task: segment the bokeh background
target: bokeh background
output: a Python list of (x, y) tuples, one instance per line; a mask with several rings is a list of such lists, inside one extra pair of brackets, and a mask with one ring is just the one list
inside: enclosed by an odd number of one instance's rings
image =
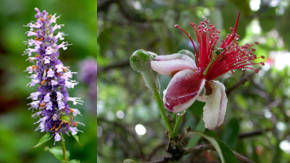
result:
[[(290, 162), (290, 130), (289, 126), (290, 110), (290, 31), (290, 0), (121, 0), (98, 0), (98, 20), (100, 52), (98, 59), (100, 73), (98, 82), (99, 92), (98, 106), (99, 126), (99, 159), (101, 163), (120, 162), (126, 158), (131, 158), (137, 160), (156, 160), (162, 158), (165, 154), (167, 139), (164, 132), (164, 126), (159, 114), (157, 106), (150, 92), (145, 86), (141, 75), (133, 71), (130, 67), (128, 59), (133, 52), (138, 49), (143, 49), (155, 52), (159, 54), (167, 54), (174, 53), (182, 49), (193, 50), (188, 39), (182, 32), (174, 28), (174, 24), (178, 24), (194, 35), (193, 31), (189, 24), (191, 21), (197, 23), (206, 18), (220, 30), (223, 39), (230, 28), (234, 25), (237, 14), (241, 11), (241, 16), (238, 29), (241, 44), (259, 41), (259, 45), (255, 46), (257, 56), (266, 56), (265, 63), (259, 73), (238, 71), (224, 75), (218, 79), (224, 83), (227, 89), (227, 94), (229, 99), (225, 123), (214, 132), (205, 131), (203, 123), (199, 123), (203, 104), (196, 102), (186, 113), (180, 132), (188, 127), (215, 135), (235, 150), (258, 163), (283, 163)], [(203, 153), (199, 154), (188, 154), (181, 162), (209, 162)], [(159, 76), (161, 83), (161, 93), (170, 79), (165, 76)], [(217, 162), (214, 152), (212, 162)], [(202, 139), (199, 143), (203, 143)]]
[[(33, 130), (37, 127), (34, 123), (37, 120), (30, 117), (32, 113), (28, 108), (29, 99), (27, 99), (30, 93), (36, 89), (25, 86), (29, 81), (29, 75), (24, 71), (30, 63), (26, 62), (27, 56), (21, 56), (26, 47), (24, 41), (28, 40), (25, 34), (28, 28), (23, 26), (34, 20), (34, 8), (37, 7), (42, 10), (46, 10), (51, 14), (55, 13), (60, 16), (57, 23), (66, 25), (61, 29), (67, 34), (65, 40), (72, 44), (66, 51), (61, 51), (60, 57), (63, 61), (65, 65), (70, 67), (73, 72), (79, 72), (79, 63), (84, 59), (91, 58), (96, 60), (97, 56), (97, 0), (91, 0), (82, 1), (72, 0), (64, 0), (60, 1), (56, 0), (0, 0), (0, 84), (0, 163), (18, 163), (22, 162), (41, 163), (46, 163), (59, 162), (52, 154), (44, 150), (46, 146), (53, 147), (53, 141), (36, 149), (32, 148), (43, 134)], [(80, 144), (76, 143), (72, 138), (67, 137), (67, 147), (71, 153), (71, 159), (81, 160), (83, 162), (96, 162), (97, 132), (95, 116), (89, 109), (87, 102), (87, 93), (88, 89), (85, 84), (80, 83), (76, 88), (70, 91), (70, 95), (81, 97), (85, 102), (83, 106), (76, 106), (83, 113), (78, 119), (86, 125), (78, 127), (84, 132), (80, 135)], [(78, 80), (77, 74), (74, 79)]]

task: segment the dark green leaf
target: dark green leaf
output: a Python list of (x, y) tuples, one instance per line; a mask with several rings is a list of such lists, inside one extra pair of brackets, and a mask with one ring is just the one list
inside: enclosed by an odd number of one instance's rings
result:
[[(200, 136), (198, 135), (193, 135), (189, 141), (188, 145), (186, 146), (190, 148), (195, 146), (198, 142), (200, 140)], [(205, 129), (204, 122), (201, 118), (195, 129), (195, 131), (198, 131), (203, 132)]]
[(36, 148), (49, 141), (52, 137), (49, 133), (46, 133), (45, 135), (41, 137), (38, 143), (34, 146), (32, 147), (35, 148)]
[(239, 128), (240, 130), (239, 121), (236, 119), (234, 118), (229, 121), (229, 122), (226, 126), (223, 132), (222, 140), (228, 145), (232, 148), (236, 145), (239, 134)]
[(204, 133), (194, 131), (189, 133), (193, 134), (191, 135), (199, 135), (203, 137), (209, 141), (216, 150), (219, 156), (222, 163), (238, 163), (238, 161), (237, 159), (230, 148), (225, 144), (221, 141), (216, 139), (215, 138), (204, 134)]
[(193, 116), (201, 117), (200, 116), (202, 115), (203, 111), (203, 107), (205, 104), (205, 103), (197, 101), (196, 100), (192, 106), (191, 104), (191, 107), (187, 110), (190, 110)]

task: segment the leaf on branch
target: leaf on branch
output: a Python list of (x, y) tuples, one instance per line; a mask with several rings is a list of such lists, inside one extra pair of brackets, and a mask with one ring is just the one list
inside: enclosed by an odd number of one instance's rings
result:
[(34, 146), (32, 147), (35, 148), (36, 148), (49, 141), (52, 137), (49, 133), (46, 133), (45, 135), (41, 137), (38, 143)]
[[(200, 139), (200, 135), (193, 135), (189, 141), (188, 145), (187, 146), (188, 148), (192, 148), (193, 147), (197, 144)], [(206, 129), (205, 128), (204, 124), (203, 119), (200, 119), (200, 120), (196, 127), (195, 126), (195, 131), (199, 131), (202, 132)]]
[[(62, 148), (59, 146), (55, 146), (57, 147), (48, 148), (50, 147), (45, 147), (45, 151), (48, 151), (55, 156), (58, 160), (63, 161), (64, 161), (63, 156)], [(68, 159), (70, 155), (69, 151), (66, 151), (66, 156)]]
[(188, 133), (191, 135), (196, 135), (196, 134), (201, 136), (208, 140), (216, 150), (219, 156), (222, 163), (238, 163), (238, 161), (232, 150), (225, 144), (221, 141), (216, 139), (215, 138), (204, 134), (200, 132), (194, 131)]
[(226, 126), (224, 132), (223, 130), (222, 138), (223, 142), (224, 142), (232, 148), (235, 146), (239, 137), (239, 134), (240, 128), (238, 119), (234, 118), (229, 121), (229, 122)]

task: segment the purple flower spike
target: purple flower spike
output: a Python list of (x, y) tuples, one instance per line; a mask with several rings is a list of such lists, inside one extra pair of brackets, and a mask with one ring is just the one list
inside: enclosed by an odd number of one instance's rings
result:
[(49, 15), (44, 9), (42, 12), (36, 8), (36, 22), (32, 22), (27, 25), (30, 29), (26, 34), (30, 38), (28, 41), (28, 47), (25, 53), (28, 54), (28, 60), (36, 65), (29, 66), (26, 70), (30, 75), (31, 81), (27, 86), (38, 86), (37, 91), (30, 94), (29, 98), (33, 101), (29, 104), (31, 109), (36, 112), (33, 117), (39, 117), (37, 130), (50, 133), (54, 138), (55, 142), (60, 140), (60, 134), (67, 134), (71, 133), (73, 135), (77, 134), (78, 130), (77, 128), (78, 122), (74, 120), (74, 117), (80, 114), (79, 110), (71, 108), (68, 103), (71, 102), (74, 106), (82, 102), (79, 97), (70, 97), (66, 88), (72, 88), (78, 83), (71, 79), (74, 72), (71, 72), (68, 67), (64, 66), (62, 62), (58, 59), (59, 55), (59, 49), (67, 50), (68, 42), (62, 42), (64, 34), (65, 33), (57, 31), (64, 25), (55, 24), (57, 19), (56, 15)]

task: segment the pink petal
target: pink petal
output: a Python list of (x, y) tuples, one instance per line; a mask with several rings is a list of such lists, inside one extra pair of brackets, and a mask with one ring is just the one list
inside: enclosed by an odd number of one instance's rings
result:
[(188, 69), (196, 69), (195, 61), (190, 57), (186, 55), (177, 53), (177, 54), (168, 55), (164, 55), (158, 56), (154, 58), (154, 61), (151, 61), (151, 68), (155, 71), (163, 75), (170, 75), (170, 74), (181, 70)]
[(167, 109), (170, 111), (175, 112), (180, 112), (190, 107), (195, 100), (198, 96), (204, 85), (205, 81), (200, 75), (200, 74), (194, 71), (187, 69), (188, 70), (184, 70), (180, 71), (174, 75), (165, 91), (163, 100)]
[(203, 109), (203, 119), (205, 123), (205, 127), (212, 130), (218, 127), (223, 123), (225, 114), (226, 112), (226, 108), (228, 100), (226, 94), (224, 85), (218, 81), (209, 81), (209, 85), (211, 88), (211, 94), (207, 96), (205, 101), (206, 103)]

